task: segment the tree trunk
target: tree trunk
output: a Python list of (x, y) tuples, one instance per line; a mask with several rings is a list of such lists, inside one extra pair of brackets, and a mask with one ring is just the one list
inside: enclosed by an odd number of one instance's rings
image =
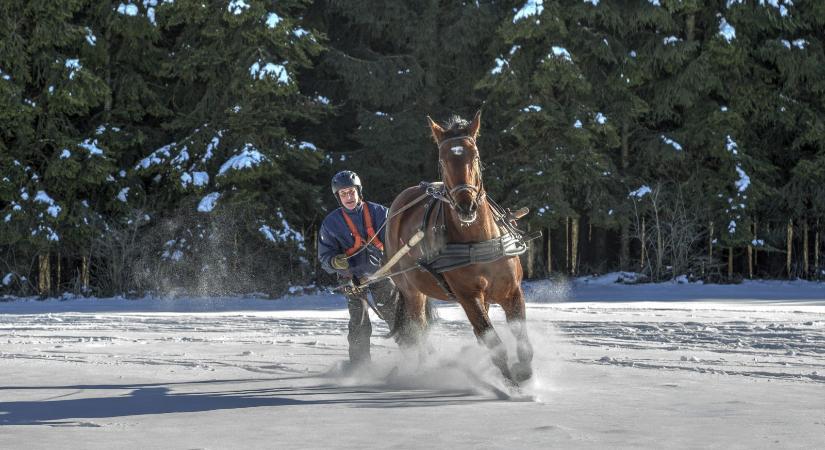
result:
[(689, 14), (686, 18), (686, 37), (688, 42), (694, 41), (695, 29), (695, 14)]
[(578, 250), (579, 228), (579, 221), (578, 217), (571, 218), (571, 275), (576, 275), (578, 267)]
[(820, 244), (819, 219), (816, 223), (816, 228), (814, 242), (814, 264), (815, 278), (819, 278), (821, 274), (820, 271), (820, 263), (819, 265), (820, 256), (819, 254)]
[[(534, 253), (535, 249), (533, 245), (529, 245), (527, 251), (527, 267), (526, 274), (528, 279), (532, 279), (534, 274), (533, 272), (534, 262)], [(531, 226), (529, 222), (527, 225), (527, 230), (528, 234), (531, 232)]]
[(61, 272), (62, 270), (61, 255), (58, 251), (56, 260), (57, 264), (56, 279), (55, 286), (57, 294), (60, 295), (61, 293)]
[(645, 249), (646, 248), (645, 243), (645, 219), (643, 215), (641, 223), (640, 254), (640, 271), (644, 271), (645, 259), (646, 252)]
[(748, 244), (747, 247), (748, 272), (748, 278), (751, 279), (753, 278), (753, 246), (750, 244)]
[(89, 265), (89, 257), (84, 255), (81, 262), (81, 288), (83, 293), (85, 294), (89, 292), (89, 272), (90, 274)]
[(547, 242), (546, 247), (546, 268), (548, 277), (552, 272), (552, 249), (551, 228), (548, 226), (546, 229)]
[(708, 250), (708, 259), (707, 263), (709, 266), (712, 262), (713, 254), (713, 241), (714, 227), (714, 223), (711, 221), (709, 224)]
[(630, 238), (629, 227), (626, 223), (622, 223), (620, 230), (620, 247), (619, 262), (620, 270), (624, 271), (629, 269), (629, 252), (630, 244), (629, 246)]
[[(754, 248), (753, 259), (753, 266), (756, 267), (758, 266), (758, 248)], [(753, 225), (753, 241), (757, 241), (758, 240), (757, 233), (757, 225), (755, 222)]]
[(727, 265), (728, 279), (732, 279), (733, 277), (733, 247), (728, 247), (728, 263)]
[(787, 274), (790, 279), (791, 275), (792, 250), (793, 228), (793, 222), (791, 218), (787, 225), (787, 243), (786, 247), (787, 251), (786, 258), (786, 268)]
[(566, 216), (565, 221), (565, 241), (566, 245), (565, 266), (565, 273), (569, 274), (571, 266), (570, 265), (570, 218)]
[(44, 255), (39, 255), (39, 266), (38, 289), (39, 296), (45, 297), (49, 295), (51, 288), (51, 277), (50, 256), (48, 252)]
[(807, 278), (809, 274), (809, 252), (808, 245), (809, 247), (808, 234), (808, 226), (807, 221), (803, 221), (803, 277)]
[[(619, 265), (622, 271), (630, 269), (630, 231), (629, 226), (624, 220), (621, 225)], [(629, 165), (629, 126), (626, 118), (622, 123), (621, 135), (620, 176), (624, 178), (627, 176), (627, 169)]]

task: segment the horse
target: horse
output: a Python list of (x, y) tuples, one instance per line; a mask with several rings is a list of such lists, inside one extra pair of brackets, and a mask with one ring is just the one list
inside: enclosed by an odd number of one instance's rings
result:
[[(493, 364), (499, 369), (506, 380), (516, 385), (531, 378), (533, 350), (527, 334), (524, 296), (521, 286), (523, 272), (517, 252), (498, 252), (498, 258), (489, 262), (478, 262), (478, 258), (458, 262), (457, 267), (440, 273), (424, 262), (428, 256), (450, 247), (461, 254), (478, 254), (497, 246), (485, 244), (472, 250), (471, 246), (481, 243), (501, 243), (508, 234), (503, 210), (487, 197), (482, 180), (480, 155), (476, 142), (479, 132), (481, 115), (479, 110), (470, 123), (456, 115), (442, 127), (427, 116), (432, 137), (438, 149), (441, 184), (422, 184), (407, 188), (395, 198), (390, 208), (386, 239), (387, 255), (392, 255), (404, 246), (421, 229), (427, 234), (421, 245), (410, 250), (398, 261), (393, 279), (401, 294), (399, 309), (399, 344), (408, 346), (419, 344), (427, 329), (427, 297), (459, 303), (472, 326), (477, 340), (489, 349)], [(509, 368), (506, 349), (490, 320), (488, 313), (491, 304), (498, 304), (504, 310), (508, 324), (517, 342), (517, 362)], [(433, 186), (440, 187), (441, 196), (434, 193)], [(514, 245), (511, 238), (501, 248)]]

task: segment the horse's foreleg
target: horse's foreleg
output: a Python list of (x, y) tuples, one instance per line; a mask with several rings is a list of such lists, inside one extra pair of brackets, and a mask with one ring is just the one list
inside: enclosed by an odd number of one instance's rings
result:
[(506, 348), (497, 333), (493, 327), (491, 322), (480, 299), (475, 298), (467, 300), (461, 299), (460, 303), (473, 327), (474, 332), (478, 340), (486, 346), (491, 352), (491, 358), (493, 363), (502, 373), (505, 378), (512, 380), (511, 374), (507, 364), (507, 357)]
[(513, 375), (516, 382), (522, 382), (532, 377), (532, 368), (531, 364), (533, 357), (533, 348), (528, 336), (526, 324), (525, 304), (522, 291), (519, 288), (514, 295), (502, 304), (508, 324), (517, 341), (517, 351), (518, 361), (512, 368)]
[(402, 315), (397, 338), (399, 345), (403, 347), (410, 347), (420, 345), (427, 326), (426, 309), (426, 296), (421, 292), (408, 289), (402, 289), (403, 305)]

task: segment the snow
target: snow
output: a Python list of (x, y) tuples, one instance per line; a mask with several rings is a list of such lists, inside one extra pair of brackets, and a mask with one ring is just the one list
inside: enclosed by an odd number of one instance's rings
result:
[(263, 225), (259, 228), (259, 232), (264, 236), (266, 240), (273, 242), (277, 242), (273, 233), (273, 230), (267, 225)]
[(136, 16), (138, 13), (138, 9), (136, 5), (130, 3), (126, 4), (121, 3), (118, 7), (117, 11), (119, 14), (131, 16)]
[(212, 158), (213, 154), (213, 150), (216, 150), (220, 142), (220, 137), (221, 139), (223, 133), (219, 132), (210, 142), (206, 147), (205, 152), (202, 158), (202, 162), (206, 162)]
[(745, 173), (739, 165), (734, 168), (739, 176), (739, 179), (734, 183), (737, 189), (739, 193), (744, 192), (748, 188), (750, 184), (750, 180), (749, 176)]
[(199, 171), (195, 171), (197, 172), (192, 172), (192, 182), (195, 186), (199, 187), (206, 186), (209, 181), (209, 176), (207, 172)]
[(123, 187), (119, 192), (117, 196), (117, 199), (122, 202), (126, 203), (128, 200), (128, 195), (130, 188), (128, 187)]
[(493, 75), (496, 75), (501, 73), (505, 65), (507, 65), (507, 61), (501, 58), (496, 58), (495, 61), (496, 66), (489, 72)]
[(177, 144), (173, 142), (157, 149), (148, 156), (140, 161), (138, 163), (135, 167), (136, 170), (141, 169), (147, 169), (154, 165), (162, 164), (165, 160), (165, 159), (170, 157), (170, 150)]
[(97, 39), (90, 28), (86, 26), (85, 31), (86, 29), (86, 37), (85, 35), (86, 41), (90, 44), (88, 45), (94, 46), (96, 45), (96, 41)]
[(583, 125), (581, 121), (577, 119), (573, 125), (573, 127), (578, 129), (582, 128)]
[(284, 65), (271, 63), (265, 63), (262, 68), (260, 60), (251, 66), (249, 70), (250, 74), (253, 79), (262, 80), (266, 78), (276, 79), (281, 84), (289, 84), (291, 79)]
[(738, 155), (738, 146), (736, 142), (728, 135), (727, 137), (726, 135), (726, 149), (731, 153), (734, 155)]
[(628, 197), (635, 197), (640, 199), (642, 198), (647, 194), (651, 193), (652, 191), (650, 187), (646, 185), (643, 185), (636, 190), (629, 193)]
[(594, 6), (598, 6), (600, 2), (600, 0), (583, 0), (585, 4), (586, 3), (589, 3), (593, 5)]
[(603, 113), (599, 112), (598, 112), (595, 117), (595, 121), (599, 124), (602, 125), (606, 123), (607, 122), (607, 118)]
[(8, 286), (12, 283), (14, 278), (14, 274), (12, 273), (8, 273), (2, 278), (2, 283), (4, 286)]
[(250, 144), (246, 144), (239, 155), (235, 155), (225, 162), (220, 168), (218, 174), (220, 176), (225, 175), (230, 170), (240, 170), (250, 168), (258, 165), (267, 158)]
[(680, 41), (682, 39), (680, 39), (675, 36), (669, 36), (663, 39), (663, 45), (669, 45), (674, 44)]
[(313, 152), (319, 151), (316, 145), (310, 142), (306, 141), (303, 141), (299, 142), (298, 147), (301, 150), (305, 150)]
[(235, 15), (239, 15), (245, 10), (250, 8), (250, 5), (243, 0), (231, 0), (228, 5), (227, 10)]
[(542, 110), (541, 106), (533, 104), (534, 105), (529, 105), (521, 110), (523, 111), (521, 112), (539, 112)]
[(58, 205), (55, 202), (45, 191), (39, 190), (34, 199), (35, 202), (42, 203), (48, 205), (47, 212), (50, 215), (55, 218), (57, 218), (62, 208)]
[(69, 69), (69, 79), (72, 80), (74, 79), (78, 71), (82, 69), (82, 65), (80, 64), (79, 59), (65, 59), (65, 67)]
[(197, 211), (200, 212), (211, 212), (216, 205), (217, 201), (221, 195), (219, 192), (212, 192), (201, 199), (198, 206)]
[[(60, 447), (109, 448), (113, 445), (147, 448), (327, 448), (422, 447), (422, 436), (434, 448), (737, 448), (824, 448), (825, 435), (822, 431), (825, 324), (824, 285), (814, 283), (748, 282), (735, 286), (666, 283), (651, 285), (588, 284), (576, 282), (526, 282), (528, 329), (534, 348), (535, 379), (523, 389), (534, 401), (500, 401), (487, 385), (503, 386), (484, 349), (479, 347), (462, 310), (453, 304), (439, 305), (440, 319), (430, 332), (428, 350), (401, 352), (392, 340), (380, 338), (388, 328), (373, 316), (373, 365), (345, 376), (336, 365), (347, 358), (347, 309), (342, 295), (287, 296), (280, 299), (238, 298), (53, 299), (0, 302), (0, 372), (3, 376), (0, 409), (4, 448)], [(489, 316), (511, 352), (514, 344), (500, 308), (493, 306)]]
[(729, 44), (736, 36), (735, 32), (735, 28), (728, 23), (724, 17), (722, 17), (719, 27), (719, 33)]
[(661, 138), (664, 143), (671, 146), (677, 151), (682, 151), (683, 147), (677, 142), (672, 139), (669, 138), (664, 135), (661, 135)]
[(272, 12), (270, 12), (267, 16), (265, 23), (266, 23), (267, 27), (271, 28), (275, 28), (282, 19), (276, 13)]
[(91, 140), (93, 139), (87, 139), (77, 145), (85, 149), (89, 152), (89, 157), (94, 156), (102, 156), (104, 153), (102, 149), (98, 145), (97, 139)]
[(523, 6), (517, 11), (513, 19), (513, 23), (517, 22), (528, 17), (541, 15), (543, 11), (543, 0), (527, 0)]
[[(552, 50), (552, 54), (554, 57), (563, 59), (568, 61), (572, 61), (572, 58), (569, 52), (565, 48), (557, 46), (553, 46), (551, 50)], [(550, 55), (547, 56), (550, 57)]]
[(71, 152), (67, 149), (63, 149), (61, 154), (59, 158), (62, 159), (67, 159), (71, 157)]

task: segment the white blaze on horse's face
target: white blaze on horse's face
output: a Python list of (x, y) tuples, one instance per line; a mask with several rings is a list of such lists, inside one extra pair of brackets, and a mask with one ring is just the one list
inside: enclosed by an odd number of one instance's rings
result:
[(441, 147), (440, 161), (443, 169), (443, 180), (446, 184), (454, 208), (460, 221), (466, 225), (475, 222), (480, 199), (478, 198), (481, 187), (481, 176), (478, 164), (478, 151), (472, 139), (468, 138), (461, 140), (457, 140)]

